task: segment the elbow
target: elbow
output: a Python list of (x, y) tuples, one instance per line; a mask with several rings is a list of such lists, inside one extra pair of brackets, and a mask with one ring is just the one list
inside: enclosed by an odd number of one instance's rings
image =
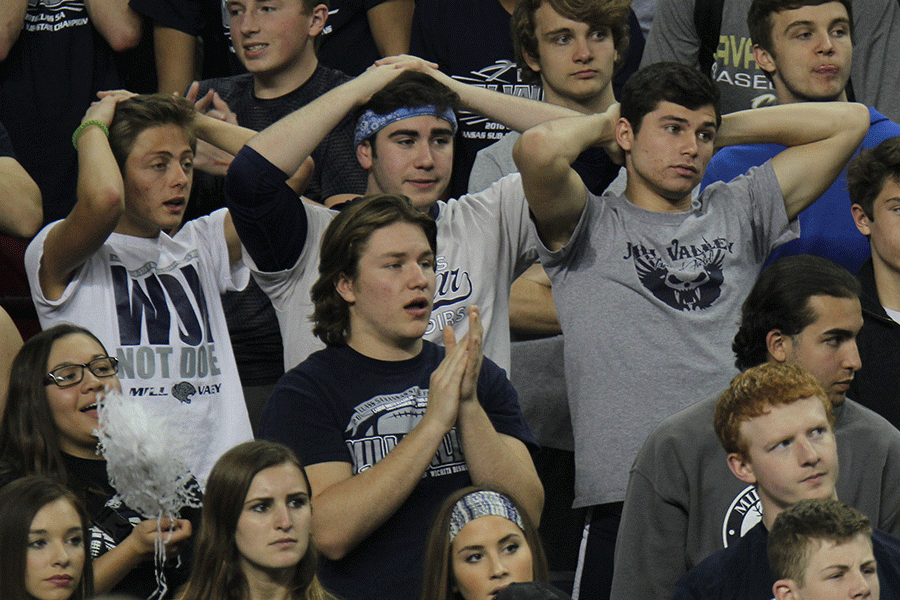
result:
[(352, 546), (342, 540), (332, 536), (324, 535), (318, 530), (314, 535), (314, 539), (316, 550), (321, 554), (330, 560), (335, 561), (341, 560), (352, 550)]
[(111, 31), (104, 35), (104, 37), (114, 51), (121, 52), (135, 48), (141, 41), (142, 32), (139, 18), (135, 19), (133, 23), (126, 24)]
[(513, 150), (513, 158), (520, 171), (539, 169), (543, 165), (551, 163), (555, 155), (549, 151), (552, 141), (548, 128), (543, 124), (524, 131), (515, 144)]

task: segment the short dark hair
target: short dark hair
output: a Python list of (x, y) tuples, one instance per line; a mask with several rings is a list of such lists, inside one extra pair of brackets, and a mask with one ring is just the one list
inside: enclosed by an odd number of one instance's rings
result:
[(851, 204), (858, 204), (869, 219), (874, 221), (874, 200), (881, 192), (886, 182), (891, 178), (900, 182), (900, 137), (893, 137), (883, 141), (874, 148), (863, 149), (849, 164), (846, 177)]
[[(403, 72), (377, 92), (356, 112), (354, 122), (365, 112), (369, 110), (379, 115), (386, 115), (402, 108), (416, 108), (426, 106), (436, 106), (438, 114), (448, 109), (457, 110), (460, 105), (459, 96), (449, 88), (429, 75), (416, 71), (407, 70)], [(365, 141), (371, 141), (372, 136)]]
[(728, 389), (722, 394), (717, 403), (714, 415), (714, 429), (725, 451), (730, 454), (735, 453), (747, 458), (748, 443), (740, 436), (740, 424), (748, 420), (768, 413), (773, 406), (789, 405), (799, 400), (814, 397), (821, 401), (829, 423), (834, 424), (833, 408), (820, 382), (806, 370), (798, 365), (778, 363), (765, 363), (742, 372), (733, 379)]
[(718, 88), (709, 76), (696, 69), (679, 63), (669, 62), (661, 62), (644, 67), (630, 76), (623, 88), (620, 108), (621, 116), (627, 120), (636, 134), (639, 130), (644, 116), (656, 109), (660, 102), (668, 101), (693, 110), (712, 105), (715, 113), (717, 127), (721, 124), (720, 93)]
[(631, 0), (521, 0), (514, 9), (511, 20), (511, 36), (514, 43), (516, 58), (521, 80), (527, 83), (541, 83), (540, 75), (532, 70), (527, 62), (526, 57), (539, 58), (538, 40), (536, 33), (535, 13), (545, 2), (555, 11), (567, 19), (588, 24), (594, 30), (606, 27), (611, 31), (617, 56), (614, 65), (614, 70), (618, 71), (624, 64), (629, 43), (629, 33), (628, 20)]
[(353, 279), (358, 275), (358, 264), (369, 238), (374, 231), (402, 221), (417, 226), (423, 230), (432, 252), (437, 253), (437, 228), (433, 218), (415, 209), (406, 196), (392, 194), (368, 195), (354, 201), (340, 211), (323, 234), (318, 279), (312, 286), (311, 295), (314, 306), (312, 320), (314, 324), (313, 333), (329, 346), (345, 345), (350, 334), (350, 314), (349, 305), (337, 291), (337, 285), (342, 275)]
[(139, 135), (149, 128), (167, 125), (174, 125), (182, 129), (187, 135), (192, 152), (196, 150), (196, 127), (194, 123), (195, 110), (192, 104), (184, 97), (159, 94), (136, 96), (120, 102), (116, 105), (114, 116), (109, 128), (109, 144), (120, 171), (124, 171), (125, 162), (132, 151)]
[(797, 255), (780, 258), (763, 270), (742, 306), (741, 324), (731, 345), (736, 357), (735, 365), (742, 371), (768, 361), (767, 334), (773, 330), (779, 330), (784, 336), (795, 336), (816, 320), (817, 316), (808, 301), (814, 296), (826, 296), (838, 298), (858, 298), (860, 294), (860, 284), (847, 270), (826, 259), (810, 255)]
[(73, 506), (79, 516), (85, 560), (80, 583), (69, 600), (84, 600), (93, 597), (94, 579), (89, 545), (90, 537), (90, 522), (84, 506), (74, 493), (57, 481), (41, 476), (27, 476), (9, 483), (0, 490), (0, 589), (5, 600), (27, 600), (32, 598), (27, 592), (25, 584), (28, 538), (31, 525), (37, 513), (45, 506), (58, 500), (66, 500)]
[(772, 49), (772, 14), (788, 10), (793, 10), (808, 6), (816, 6), (833, 2), (839, 2), (845, 7), (849, 20), (852, 41), (853, 18), (851, 0), (753, 0), (750, 5), (747, 17), (747, 23), (752, 43), (771, 53)]
[(776, 580), (790, 579), (802, 584), (811, 556), (811, 545), (816, 542), (827, 541), (839, 544), (847, 543), (860, 535), (872, 536), (872, 527), (869, 519), (857, 510), (835, 499), (811, 499), (799, 501), (788, 507), (777, 516), (769, 533), (767, 543), (767, 551), (772, 572)]

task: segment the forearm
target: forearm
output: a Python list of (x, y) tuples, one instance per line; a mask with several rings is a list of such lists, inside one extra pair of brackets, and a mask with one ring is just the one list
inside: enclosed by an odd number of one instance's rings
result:
[(160, 93), (168, 94), (177, 93), (182, 94), (190, 85), (196, 74), (196, 38), (187, 33), (155, 23), (154, 28), (154, 52), (156, 64), (158, 87)]
[(367, 100), (369, 96), (380, 88), (367, 85), (373, 79), (366, 73), (332, 90), (283, 118), (255, 135), (248, 144), (268, 160), (286, 173), (295, 173), (304, 161), (346, 114)]
[(466, 84), (456, 80), (433, 68), (427, 72), (459, 95), (461, 104), (466, 108), (479, 113), (516, 131), (521, 132), (550, 120), (578, 116), (582, 114), (570, 109), (548, 103), (502, 93), (485, 88)]
[(547, 336), (560, 334), (561, 330), (554, 303), (549, 278), (546, 284), (541, 283), (529, 277), (529, 272), (536, 268), (543, 272), (540, 265), (533, 265), (529, 270), (513, 282), (510, 292), (510, 328), (514, 333), (524, 335), (542, 335)]
[(593, 144), (607, 143), (614, 139), (614, 121), (609, 113), (593, 114), (551, 121), (525, 131), (514, 146), (513, 156), (521, 175), (526, 197), (544, 244), (553, 251), (563, 246), (568, 240), (575, 228), (586, 201), (586, 190), (580, 177), (570, 166), (580, 153)]
[(94, 582), (95, 592), (99, 594), (108, 593), (133, 569), (145, 559), (132, 545), (128, 537), (118, 545), (99, 557), (93, 560)]
[(26, 238), (33, 237), (41, 227), (43, 218), (41, 193), (39, 187), (20, 164), (13, 157), (0, 157), (0, 231), (10, 235)]
[(5, 60), (20, 34), (23, 27), (28, 5), (28, 0), (5, 0), (1, 3), (0, 10), (0, 61)]
[(139, 43), (141, 36), (141, 17), (128, 6), (128, 0), (83, 0), (91, 22), (115, 51), (123, 51), (134, 47)]
[(533, 463), (524, 444), (513, 438), (499, 434), (494, 428), (480, 403), (476, 399), (460, 403), (457, 427), (463, 451), (473, 484), (489, 487), (498, 487), (509, 492), (516, 498), (536, 524), (540, 522), (544, 499), (543, 488)]
[(413, 14), (415, 6), (415, 0), (387, 0), (367, 11), (367, 18), (371, 32), (377, 48), (381, 56), (391, 56), (409, 53), (409, 48)]
[(241, 148), (252, 138), (256, 135), (256, 131), (197, 112), (194, 121), (197, 127), (197, 134), (200, 139), (232, 155), (236, 155)]
[(313, 532), (318, 550), (331, 559), (337, 560), (345, 556), (370, 535), (398, 510), (421, 480), (422, 475), (434, 458), (436, 451), (446, 432), (443, 427), (424, 417), (387, 455), (370, 468), (339, 482), (320, 492), (314, 489), (313, 508)]
[(869, 112), (863, 105), (845, 102), (809, 102), (788, 104), (731, 113), (723, 116), (721, 125), (716, 134), (716, 146), (721, 147), (740, 144), (773, 143), (790, 147), (808, 144), (852, 133), (860, 128), (860, 123), (864, 123), (867, 131), (869, 122)]

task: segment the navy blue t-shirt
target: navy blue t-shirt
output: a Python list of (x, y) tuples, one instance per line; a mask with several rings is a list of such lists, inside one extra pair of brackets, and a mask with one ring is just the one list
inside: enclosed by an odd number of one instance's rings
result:
[[(418, 357), (402, 361), (382, 361), (367, 357), (346, 346), (330, 346), (311, 355), (308, 359), (285, 374), (277, 384), (262, 419), (262, 437), (289, 445), (306, 465), (335, 461), (351, 463), (354, 476), (379, 462), (425, 415), (430, 377), (444, 357), (445, 349), (426, 341)], [(448, 433), (422, 479), (398, 511), (339, 562), (321, 557), (319, 574), (325, 588), (344, 600), (418, 600), (425, 541), (434, 512), (450, 492), (472, 484), (455, 428)], [(485, 357), (479, 377), (477, 395), (496, 431), (534, 446), (534, 439), (522, 416), (515, 391), (501, 368)]]

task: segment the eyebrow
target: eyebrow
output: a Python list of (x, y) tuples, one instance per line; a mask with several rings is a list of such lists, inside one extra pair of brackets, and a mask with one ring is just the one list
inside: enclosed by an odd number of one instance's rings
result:
[[(513, 539), (522, 539), (521, 535), (517, 533), (513, 532), (502, 538), (496, 544), (500, 545), (504, 543)], [(485, 546), (478, 544), (473, 544), (459, 549), (456, 554), (458, 554), (468, 550), (482, 550)]]
[[(661, 122), (672, 122), (684, 125), (689, 125), (690, 121), (687, 119), (679, 117), (672, 115), (665, 115), (659, 118)], [(717, 127), (714, 120), (705, 120), (697, 126), (698, 129), (705, 128), (710, 128), (716, 131)]]
[[(61, 367), (72, 366), (76, 365), (81, 366), (79, 363), (75, 363), (71, 361), (65, 361), (54, 366), (49, 369), (51, 371)], [(104, 353), (99, 353), (92, 356), (88, 362), (91, 362), (96, 359), (101, 358), (108, 358), (108, 355)]]
[(543, 34), (543, 36), (548, 38), (553, 37), (557, 35), (565, 33), (568, 34), (572, 34), (573, 30), (568, 27), (562, 27), (557, 29), (549, 31)]
[(856, 335), (853, 331), (841, 328), (835, 328), (825, 331), (822, 335), (823, 337), (832, 336), (838, 336), (850, 338)]
[[(48, 535), (49, 531), (45, 529), (40, 529), (36, 530), (30, 530), (28, 535)], [(74, 526), (65, 531), (63, 535), (67, 535), (73, 532), (79, 532), (82, 530), (80, 526)]]
[[(274, 503), (275, 497), (273, 496), (263, 496), (251, 498), (245, 501), (244, 506), (245, 506), (254, 502), (269, 501), (273, 501)], [(296, 492), (291, 492), (286, 495), (286, 498), (309, 497), (308, 493), (304, 491), (298, 491)]]

